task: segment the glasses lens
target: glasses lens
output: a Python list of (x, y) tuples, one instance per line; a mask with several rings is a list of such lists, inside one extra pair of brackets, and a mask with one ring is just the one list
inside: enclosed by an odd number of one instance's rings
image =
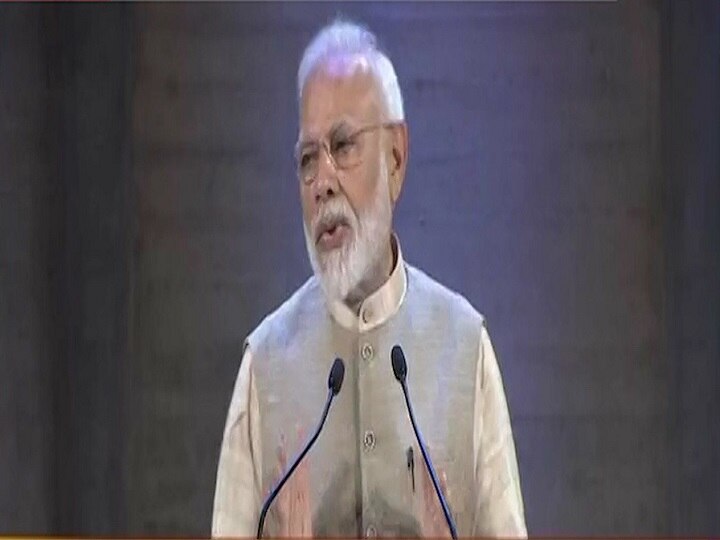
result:
[(308, 148), (303, 150), (301, 154), (296, 158), (297, 172), (298, 176), (302, 181), (307, 183), (312, 181), (316, 172), (317, 166), (317, 149)]
[(353, 167), (358, 163), (359, 157), (359, 152), (357, 138), (354, 136), (350, 137), (341, 135), (331, 141), (331, 152), (336, 165), (340, 169), (344, 169)]

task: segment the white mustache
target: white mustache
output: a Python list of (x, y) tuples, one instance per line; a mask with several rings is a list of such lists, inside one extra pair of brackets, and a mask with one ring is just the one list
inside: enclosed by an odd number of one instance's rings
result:
[(340, 223), (345, 223), (354, 228), (355, 222), (355, 217), (348, 203), (343, 199), (332, 199), (320, 208), (312, 223), (312, 229), (314, 237), (317, 238), (319, 232), (324, 228), (330, 225)]

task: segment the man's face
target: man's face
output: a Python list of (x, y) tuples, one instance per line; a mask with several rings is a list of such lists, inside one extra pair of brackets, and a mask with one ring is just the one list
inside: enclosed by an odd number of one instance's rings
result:
[[(385, 120), (380, 93), (364, 59), (343, 57), (327, 60), (312, 73), (306, 84), (302, 95), (297, 153), (302, 176), (303, 164), (311, 163), (311, 179), (299, 180), (307, 247), (313, 267), (328, 292), (342, 300), (375, 268), (388, 244), (392, 219), (392, 208), (400, 188), (391, 184), (392, 167), (397, 161), (393, 148), (397, 136), (379, 125)], [(352, 153), (352, 159), (342, 157), (342, 152)], [(360, 131), (371, 126), (378, 127)]]

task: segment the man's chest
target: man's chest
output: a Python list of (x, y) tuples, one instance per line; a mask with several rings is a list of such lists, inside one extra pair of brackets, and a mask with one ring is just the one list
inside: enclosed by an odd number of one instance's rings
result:
[[(418, 536), (421, 532), (420, 525), (426, 502), (423, 493), (425, 466), (408, 414), (402, 390), (392, 373), (389, 352), (394, 343), (383, 336), (359, 336), (344, 345), (336, 355), (345, 357), (345, 380), (340, 394), (336, 397), (321, 435), (307, 458), (314, 533), (319, 536), (361, 536), (371, 535)], [(458, 523), (459, 530), (469, 529), (472, 518), (468, 502), (474, 499), (473, 444), (474, 378), (452, 368), (459, 364), (441, 356), (434, 363), (409, 346), (408, 353), (416, 355), (407, 381), (417, 421), (436, 469), (447, 477), (450, 507)], [(262, 393), (260, 414), (263, 454), (263, 488), (266, 493), (278, 478), (276, 456), (278, 445), (285, 444), (289, 460), (297, 453), (317, 425), (326, 395), (327, 365), (286, 365), (272, 375), (276, 385)], [(333, 357), (341, 347), (331, 346), (325, 351), (317, 352), (318, 358)]]

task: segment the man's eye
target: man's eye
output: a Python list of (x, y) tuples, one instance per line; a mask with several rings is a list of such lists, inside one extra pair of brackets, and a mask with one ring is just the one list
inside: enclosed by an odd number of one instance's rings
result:
[(306, 153), (301, 156), (300, 161), (300, 166), (303, 168), (309, 166), (313, 159), (313, 154), (311, 153)]
[(333, 153), (343, 153), (347, 152), (352, 149), (354, 142), (350, 139), (340, 139), (333, 144)]

